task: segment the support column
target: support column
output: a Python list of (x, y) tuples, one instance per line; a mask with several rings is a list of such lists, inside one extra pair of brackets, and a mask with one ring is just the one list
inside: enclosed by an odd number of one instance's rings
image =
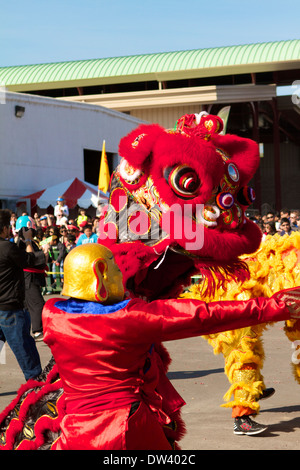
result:
[(280, 159), (280, 142), (279, 119), (279, 115), (276, 98), (272, 98), (273, 122), (273, 135), (274, 157), (274, 174), (275, 196), (275, 210), (280, 211), (282, 207), (281, 192), (281, 182)]
[[(253, 118), (253, 140), (257, 142), (259, 144), (260, 135), (259, 134), (259, 117), (258, 102), (249, 102), (250, 105)], [(260, 165), (256, 172), (254, 177), (256, 200), (255, 198), (254, 206), (261, 211), (262, 202), (261, 197), (261, 176)]]

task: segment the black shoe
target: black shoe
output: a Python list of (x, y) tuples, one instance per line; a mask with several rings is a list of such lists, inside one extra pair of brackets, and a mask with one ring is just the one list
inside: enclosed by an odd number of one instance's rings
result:
[(258, 423), (257, 423), (250, 418), (250, 416), (242, 416), (244, 417), (235, 418), (234, 423), (234, 434), (239, 435), (255, 435), (261, 433), (267, 429), (267, 426), (262, 425)]
[(261, 400), (266, 399), (270, 397), (275, 394), (275, 389), (273, 388), (268, 388), (264, 389), (262, 393), (258, 399)]

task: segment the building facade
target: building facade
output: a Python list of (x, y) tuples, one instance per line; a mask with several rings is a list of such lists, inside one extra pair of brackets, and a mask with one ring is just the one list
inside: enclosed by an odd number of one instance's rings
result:
[(103, 140), (105, 140), (106, 151), (111, 171), (118, 163), (118, 145), (120, 139), (139, 124), (140, 120), (122, 113), (96, 105), (63, 101), (35, 95), (11, 92), (5, 92), (2, 96), (2, 104), (0, 104), (0, 203), (2, 208), (8, 208), (15, 210), (16, 202), (21, 198), (35, 192), (76, 177), (96, 185), (98, 184), (99, 170)]

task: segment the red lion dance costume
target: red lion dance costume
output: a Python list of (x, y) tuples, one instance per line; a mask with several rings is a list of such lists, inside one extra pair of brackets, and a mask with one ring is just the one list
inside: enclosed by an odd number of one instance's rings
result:
[[(190, 275), (200, 273), (203, 282), (190, 288), (184, 297), (199, 298), (208, 302), (214, 300), (242, 300), (263, 296), (268, 297), (282, 289), (300, 286), (300, 234), (296, 232), (290, 237), (270, 237), (261, 245), (261, 232), (257, 225), (245, 217), (245, 211), (255, 198), (253, 190), (247, 186), (259, 166), (258, 146), (254, 141), (233, 135), (222, 135), (223, 123), (219, 117), (202, 113), (198, 115), (186, 115), (179, 119), (174, 130), (168, 131), (156, 125), (141, 126), (121, 140), (120, 147), (121, 163), (113, 176), (111, 184), (110, 209), (106, 217), (103, 229), (109, 236), (108, 242), (128, 279), (127, 284), (134, 294), (151, 298), (169, 296), (182, 292), (182, 284), (190, 285)], [(225, 360), (225, 372), (232, 385), (224, 397), (228, 402), (233, 393), (234, 399), (223, 406), (232, 408), (232, 416), (236, 418), (259, 413), (259, 399), (265, 388), (261, 373), (264, 355), (261, 337), (266, 324), (257, 327), (231, 331), (206, 337), (216, 354), (223, 353)], [(286, 322), (286, 333), (292, 341), (300, 339), (299, 322)], [(140, 224), (140, 233), (136, 233), (136, 216)], [(294, 365), (296, 378), (300, 381), (298, 367)], [(184, 231), (184, 224), (189, 217), (188, 229)]]
[[(186, 297), (210, 301), (221, 300), (224, 318), (232, 312), (233, 300), (245, 300), (250, 304), (257, 297), (269, 297), (278, 290), (299, 285), (299, 270), (292, 274), (293, 268), (297, 267), (298, 240), (282, 247), (281, 260), (285, 274), (279, 277), (287, 278), (287, 268), (290, 275), (288, 281), (277, 284), (267, 270), (272, 264), (273, 249), (260, 249), (261, 233), (256, 225), (245, 217), (245, 209), (254, 201), (253, 191), (247, 186), (259, 164), (258, 145), (253, 141), (235, 136), (221, 134), (223, 124), (219, 117), (204, 114), (182, 116), (174, 130), (168, 131), (157, 125), (142, 125), (121, 140), (119, 150), (122, 159), (111, 180), (110, 203), (100, 231), (99, 243), (109, 248), (122, 272), (124, 288), (130, 298), (142, 297), (148, 301)], [(48, 449), (60, 434), (60, 424), (65, 414), (65, 395), (57, 366), (52, 360), (41, 379), (22, 386), (17, 397), (0, 416), (2, 448)], [(224, 354), (226, 374), (232, 385), (227, 395), (235, 394), (233, 402), (228, 405), (233, 407), (233, 417), (258, 413), (257, 399), (264, 388), (261, 372), (263, 351), (260, 339), (264, 326), (253, 326), (226, 332), (204, 333), (216, 352)], [(158, 359), (164, 366), (164, 380), (169, 360), (167, 352), (160, 343), (154, 346)], [(287, 320), (287, 331), (291, 340), (298, 339), (298, 320)], [(191, 276), (200, 274), (201, 282), (184, 293), (184, 288), (191, 285)], [(179, 439), (182, 429), (169, 429), (175, 442)], [(243, 359), (234, 353), (238, 348), (243, 351)], [(298, 303), (297, 290), (289, 294)], [(169, 419), (180, 423), (180, 417), (176, 414)], [(258, 266), (264, 266), (265, 271), (259, 273)], [(164, 399), (168, 403), (168, 391)]]

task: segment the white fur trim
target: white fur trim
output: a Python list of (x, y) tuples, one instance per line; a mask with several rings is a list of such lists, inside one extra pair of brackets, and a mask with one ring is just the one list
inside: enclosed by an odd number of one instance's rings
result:
[[(209, 210), (206, 211), (206, 217), (204, 217), (203, 212), (203, 211), (201, 211), (197, 212), (196, 217), (203, 225), (210, 227), (216, 226), (217, 224), (217, 220), (220, 215), (220, 211), (218, 207), (214, 205), (211, 205), (213, 206), (209, 206), (212, 208), (213, 212)], [(204, 211), (206, 208), (204, 205)]]
[(131, 175), (128, 174), (125, 169), (127, 162), (127, 160), (123, 159), (122, 160), (119, 167), (119, 171), (122, 178), (126, 181), (132, 182), (134, 181), (141, 175), (142, 171), (138, 169), (134, 171), (135, 172)]

